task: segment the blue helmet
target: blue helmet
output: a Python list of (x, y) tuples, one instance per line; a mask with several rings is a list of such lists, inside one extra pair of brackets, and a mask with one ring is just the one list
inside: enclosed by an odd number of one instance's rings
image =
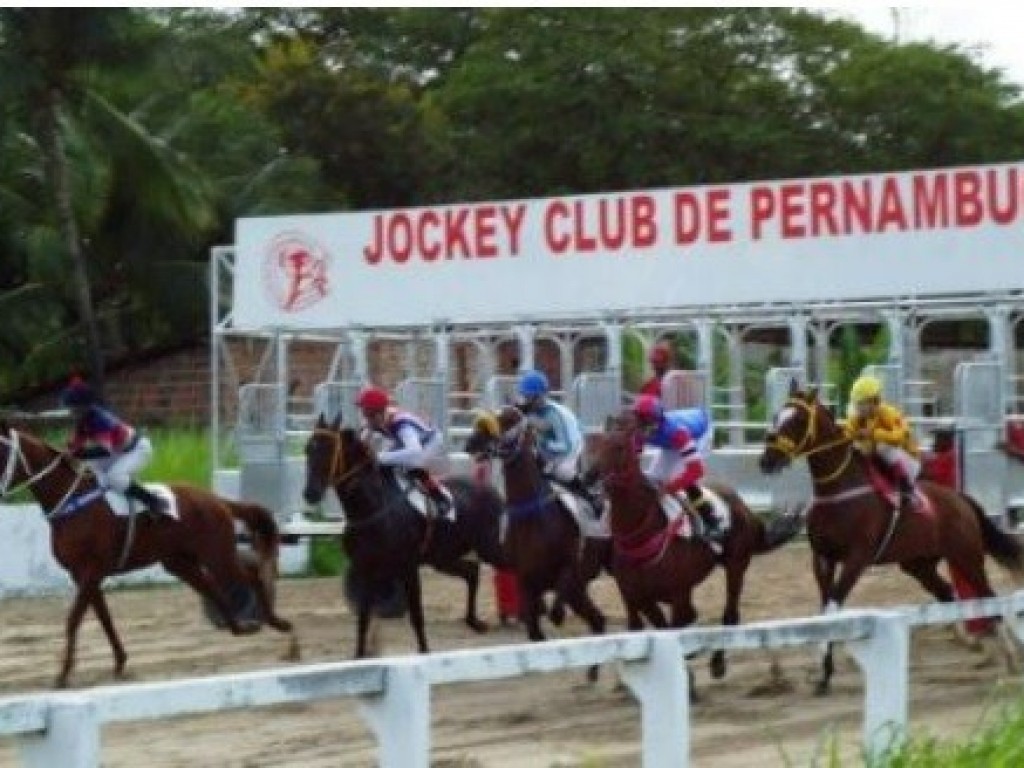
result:
[(529, 398), (545, 395), (549, 392), (549, 383), (547, 378), (542, 372), (535, 370), (523, 372), (519, 380), (517, 390), (520, 397)]

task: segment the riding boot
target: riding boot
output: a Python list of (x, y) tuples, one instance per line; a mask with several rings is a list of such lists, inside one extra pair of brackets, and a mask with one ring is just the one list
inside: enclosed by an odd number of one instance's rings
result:
[(603, 504), (603, 500), (585, 483), (581, 477), (577, 476), (565, 485), (569, 490), (581, 497), (589, 506), (592, 512), (594, 519), (600, 519), (604, 509)]
[(126, 497), (133, 498), (143, 503), (146, 508), (154, 513), (159, 514), (165, 512), (167, 506), (165, 500), (159, 496), (153, 493), (138, 483), (133, 481), (129, 486), (125, 492)]
[(440, 517), (445, 515), (448, 511), (448, 499), (444, 491), (433, 476), (425, 470), (420, 469), (410, 470), (410, 473), (418, 482), (421, 487), (433, 503), (433, 512), (435, 516)]
[(686, 489), (687, 496), (693, 508), (699, 515), (704, 525), (706, 535), (709, 539), (717, 541), (721, 536), (721, 531), (719, 527), (719, 522), (714, 512), (711, 502), (698, 486), (693, 486), (690, 488)]
[(905, 512), (912, 511), (915, 503), (915, 492), (913, 484), (909, 478), (904, 475), (900, 475), (898, 480), (899, 492), (899, 499), (900, 511)]

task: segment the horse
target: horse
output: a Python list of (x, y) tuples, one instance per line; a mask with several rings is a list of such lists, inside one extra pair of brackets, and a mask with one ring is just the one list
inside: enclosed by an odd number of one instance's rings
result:
[[(472, 455), (497, 457), (501, 461), (508, 521), (503, 543), (507, 557), (516, 575), (521, 597), (520, 606), (528, 640), (541, 642), (546, 637), (540, 626), (540, 618), (544, 611), (544, 596), (547, 591), (555, 591), (555, 604), (550, 616), (557, 625), (564, 618), (563, 601), (598, 635), (604, 632), (606, 619), (587, 593), (587, 584), (598, 575), (610, 552), (610, 542), (581, 535), (578, 524), (542, 472), (537, 452), (534, 430), (521, 410), (509, 404), (495, 414), (484, 412), (478, 415), (464, 449)], [(589, 678), (595, 679), (597, 669), (590, 669)]]
[[(781, 515), (767, 522), (753, 513), (733, 487), (718, 481), (703, 482), (704, 490), (724, 502), (730, 520), (718, 548), (695, 531), (699, 518), (684, 510), (671, 523), (662, 508), (662, 493), (646, 478), (637, 449), (638, 429), (633, 413), (627, 412), (611, 420), (597, 444), (595, 466), (610, 504), (610, 523), (613, 547), (612, 572), (626, 611), (628, 630), (643, 630), (645, 620), (655, 628), (681, 628), (694, 624), (698, 615), (693, 603), (693, 592), (719, 565), (726, 571), (726, 602), (722, 617), (723, 626), (740, 624), (740, 602), (746, 574), (753, 556), (770, 552), (791, 540), (803, 525), (798, 514)], [(713, 678), (721, 679), (727, 671), (725, 652), (719, 648), (711, 657), (710, 667)], [(667, 621), (660, 605), (670, 605), (670, 616)], [(672, 500), (688, 509), (684, 496)]]
[[(66, 620), (66, 638), (62, 663), (54, 685), (67, 688), (74, 664), (77, 633), (87, 608), (93, 608), (114, 654), (114, 677), (123, 678), (128, 657), (114, 625), (102, 588), (103, 580), (114, 574), (130, 572), (158, 563), (216, 607), (221, 619), (234, 635), (250, 634), (260, 629), (260, 620), (239, 619), (230, 607), (230, 597), (243, 584), (254, 591), (262, 619), (275, 630), (292, 635), (286, 658), (298, 658), (299, 646), (291, 624), (274, 612), (272, 585), (277, 572), (279, 530), (272, 514), (260, 505), (230, 501), (205, 490), (182, 484), (167, 485), (177, 517), (161, 513), (116, 515), (95, 474), (77, 460), (30, 433), (0, 421), (0, 499), (27, 490), (39, 504), (49, 525), (52, 554), (74, 581), (76, 592)], [(242, 562), (236, 544), (235, 520), (245, 525), (252, 541), (254, 562)]]
[(356, 658), (366, 657), (369, 622), (376, 602), (390, 593), (397, 581), (402, 585), (411, 623), (421, 653), (430, 652), (425, 633), (419, 567), (426, 563), (441, 572), (465, 579), (468, 591), (465, 621), (476, 632), (486, 631), (486, 624), (477, 618), (475, 609), (480, 565), (471, 556), (497, 567), (505, 566), (499, 532), (503, 503), (495, 488), (460, 476), (445, 480), (454, 502), (455, 518), (425, 516), (411, 502), (392, 469), (378, 464), (375, 452), (353, 428), (343, 426), (339, 417), (329, 424), (321, 414), (306, 445), (306, 478), (304, 496), (309, 504), (318, 504), (329, 486), (334, 488), (346, 512), (346, 524), (341, 543), (349, 559), (358, 613)]
[[(875, 565), (896, 564), (941, 603), (955, 600), (954, 588), (939, 574), (938, 565), (942, 560), (961, 574), (980, 598), (995, 595), (985, 571), (986, 553), (1007, 570), (1018, 575), (1024, 572), (1024, 550), (1016, 540), (993, 523), (976, 500), (966, 494), (924, 479), (917, 481), (914, 510), (901, 513), (890, 498), (876, 490), (868, 462), (830, 412), (819, 400), (816, 389), (801, 391), (793, 381), (787, 400), (774, 416), (760, 459), (760, 469), (767, 474), (777, 473), (796, 460), (804, 457), (813, 482), (813, 495), (805, 523), (813, 555), (813, 570), (824, 611), (838, 611), (866, 569)], [(833, 670), (832, 645), (827, 644), (822, 658), (821, 675), (815, 687), (819, 695), (827, 694)]]

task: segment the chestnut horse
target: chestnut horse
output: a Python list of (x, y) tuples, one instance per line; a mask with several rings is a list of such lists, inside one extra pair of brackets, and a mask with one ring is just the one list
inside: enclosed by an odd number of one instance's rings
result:
[[(196, 487), (169, 484), (177, 517), (155, 513), (115, 515), (93, 473), (70, 456), (29, 433), (0, 422), (0, 499), (25, 489), (37, 500), (50, 526), (52, 554), (75, 582), (76, 594), (67, 617), (65, 649), (56, 687), (66, 687), (74, 664), (77, 633), (87, 608), (92, 607), (113, 650), (115, 676), (123, 677), (127, 656), (116, 630), (102, 590), (102, 582), (110, 575), (137, 570), (157, 563), (191, 587), (215, 607), (231, 632), (237, 635), (258, 631), (261, 622), (236, 617), (230, 608), (229, 596), (244, 584), (255, 592), (263, 620), (278, 631), (292, 634), (292, 625), (274, 613), (272, 588), (277, 569), (279, 530), (271, 513), (258, 505), (233, 502)], [(256, 562), (242, 563), (236, 544), (235, 520), (245, 525), (252, 539)], [(291, 634), (289, 658), (298, 658), (298, 640)]]
[(321, 414), (306, 447), (307, 472), (304, 498), (311, 504), (319, 503), (327, 489), (333, 486), (345, 510), (346, 526), (341, 540), (350, 562), (351, 586), (358, 604), (357, 659), (366, 656), (369, 625), (374, 606), (392, 593), (396, 581), (402, 585), (410, 619), (421, 654), (429, 651), (425, 633), (419, 565), (427, 563), (439, 571), (465, 579), (468, 589), (466, 623), (477, 632), (487, 628), (476, 616), (475, 609), (480, 564), (471, 555), (499, 568), (505, 564), (498, 539), (503, 503), (495, 488), (459, 476), (445, 480), (454, 500), (455, 521), (445, 517), (427, 518), (415, 508), (395, 481), (392, 469), (378, 464), (373, 450), (354, 429), (343, 427), (339, 418), (329, 425)]
[[(587, 584), (598, 575), (610, 549), (606, 541), (582, 536), (578, 525), (542, 473), (535, 443), (535, 433), (526, 416), (515, 406), (502, 407), (496, 414), (482, 413), (476, 420), (465, 450), (472, 455), (497, 457), (501, 462), (508, 519), (503, 544), (519, 585), (522, 616), (529, 640), (538, 641), (546, 639), (540, 625), (540, 617), (544, 612), (544, 593), (555, 590), (555, 602), (551, 615), (556, 624), (562, 620), (562, 601), (586, 622), (594, 634), (604, 633), (605, 618), (587, 593)], [(591, 669), (589, 678), (594, 679), (597, 670)]]
[[(685, 511), (671, 524), (662, 508), (662, 495), (644, 474), (638, 449), (639, 430), (631, 412), (610, 420), (608, 429), (598, 441), (595, 464), (610, 504), (610, 518), (613, 546), (612, 571), (625, 607), (629, 630), (641, 630), (645, 619), (655, 628), (690, 626), (698, 617), (693, 602), (693, 592), (719, 564), (726, 572), (726, 602), (721, 624), (734, 625), (740, 624), (740, 603), (746, 573), (754, 555), (770, 552), (791, 540), (803, 525), (798, 514), (782, 515), (767, 523), (752, 512), (734, 489), (720, 482), (705, 482), (703, 487), (728, 505), (729, 523), (717, 553), (706, 539), (694, 534), (694, 519)], [(726, 673), (725, 651), (718, 649), (711, 657), (711, 675), (718, 680)], [(691, 534), (679, 536), (681, 526), (689, 521)], [(672, 612), (667, 621), (660, 605), (667, 604)], [(677, 499), (686, 510), (685, 496)]]
[[(915, 509), (899, 514), (892, 503), (877, 492), (870, 481), (867, 461), (819, 399), (816, 390), (802, 391), (793, 383), (788, 399), (774, 418), (759, 462), (763, 473), (777, 473), (797, 459), (806, 458), (813, 483), (813, 496), (805, 524), (813, 554), (813, 568), (823, 608), (828, 612), (841, 607), (867, 567), (895, 563), (940, 602), (954, 601), (954, 591), (937, 569), (942, 559), (961, 574), (980, 598), (994, 595), (985, 570), (986, 552), (1011, 572), (1024, 572), (1024, 550), (1015, 539), (997, 527), (972, 497), (927, 480), (918, 481)], [(818, 694), (827, 693), (833, 669), (832, 648), (829, 643), (822, 658), (822, 675), (817, 684)]]

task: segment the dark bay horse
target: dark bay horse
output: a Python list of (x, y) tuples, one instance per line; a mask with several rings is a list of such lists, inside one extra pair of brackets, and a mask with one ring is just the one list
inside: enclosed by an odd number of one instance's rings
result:
[(539, 622), (544, 610), (543, 597), (547, 591), (555, 591), (554, 621), (560, 621), (560, 604), (563, 600), (596, 634), (604, 633), (605, 618), (587, 593), (587, 583), (597, 576), (610, 551), (609, 542), (585, 537), (542, 472), (536, 448), (534, 431), (525, 415), (515, 406), (505, 406), (495, 414), (483, 413), (475, 421), (472, 433), (466, 443), (466, 451), (472, 455), (497, 457), (501, 461), (508, 520), (503, 544), (520, 589), (522, 617), (530, 640), (537, 641), (546, 639)]
[(339, 418), (329, 425), (321, 415), (306, 446), (307, 473), (304, 497), (311, 504), (319, 503), (327, 489), (333, 486), (345, 510), (346, 524), (341, 543), (349, 558), (358, 606), (357, 659), (367, 655), (367, 634), (374, 603), (390, 593), (397, 580), (402, 586), (420, 652), (429, 652), (425, 633), (419, 565), (427, 564), (444, 573), (465, 579), (468, 589), (466, 623), (477, 632), (487, 628), (475, 613), (480, 564), (470, 556), (501, 568), (506, 563), (498, 540), (503, 503), (495, 488), (460, 477), (451, 477), (444, 481), (454, 497), (455, 522), (443, 516), (428, 519), (416, 509), (396, 483), (390, 469), (378, 465), (374, 451), (353, 428), (343, 427)]
[[(676, 535), (689, 513), (685, 511), (670, 524), (661, 506), (661, 494), (644, 474), (637, 446), (638, 433), (634, 415), (628, 412), (609, 422), (609, 429), (599, 439), (595, 464), (610, 504), (610, 518), (613, 546), (612, 570), (626, 610), (629, 630), (638, 630), (644, 627), (644, 618), (655, 628), (690, 626), (698, 617), (693, 602), (693, 591), (720, 564), (726, 572), (726, 603), (722, 618), (723, 625), (740, 624), (740, 603), (745, 577), (753, 556), (771, 551), (791, 540), (803, 525), (799, 515), (783, 515), (766, 523), (752, 512), (734, 489), (720, 482), (701, 483), (728, 506), (730, 521), (718, 554), (703, 537)], [(718, 679), (726, 673), (725, 651), (716, 649), (711, 658), (712, 676)], [(670, 616), (667, 621), (660, 605), (670, 606)]]
[[(823, 608), (828, 611), (841, 607), (865, 570), (872, 565), (896, 564), (939, 601), (948, 602), (956, 599), (951, 585), (939, 574), (938, 565), (942, 560), (961, 573), (980, 598), (994, 595), (985, 570), (986, 552), (1007, 569), (1019, 575), (1024, 569), (1024, 550), (1013, 537), (999, 529), (972, 497), (924, 479), (918, 482), (918, 500), (913, 511), (897, 514), (893, 505), (876, 492), (869, 479), (867, 461), (819, 399), (816, 390), (800, 391), (794, 382), (787, 401), (774, 417), (759, 464), (764, 473), (776, 473), (798, 458), (806, 458), (813, 482), (813, 499), (805, 522), (813, 554), (813, 567)], [(822, 674), (817, 687), (819, 693), (826, 694), (833, 670), (832, 649), (829, 643), (822, 661)]]
[[(25, 431), (0, 422), (0, 499), (25, 489), (32, 494), (49, 522), (53, 555), (74, 581), (77, 590), (66, 621), (66, 644), (56, 687), (66, 687), (74, 664), (77, 633), (87, 607), (93, 609), (113, 650), (115, 676), (122, 677), (128, 657), (117, 634), (102, 589), (102, 581), (112, 574), (129, 572), (158, 563), (216, 607), (231, 633), (238, 635), (259, 631), (260, 621), (239, 620), (229, 607), (229, 593), (239, 585), (248, 585), (255, 593), (263, 620), (276, 630), (291, 634), (288, 658), (298, 658), (298, 643), (290, 623), (274, 614), (272, 585), (277, 572), (279, 530), (271, 513), (258, 505), (230, 501), (197, 487), (170, 484), (178, 518), (150, 513), (124, 516), (113, 514), (92, 472), (66, 454)], [(235, 520), (245, 525), (252, 539), (255, 562), (242, 562), (236, 546)]]

